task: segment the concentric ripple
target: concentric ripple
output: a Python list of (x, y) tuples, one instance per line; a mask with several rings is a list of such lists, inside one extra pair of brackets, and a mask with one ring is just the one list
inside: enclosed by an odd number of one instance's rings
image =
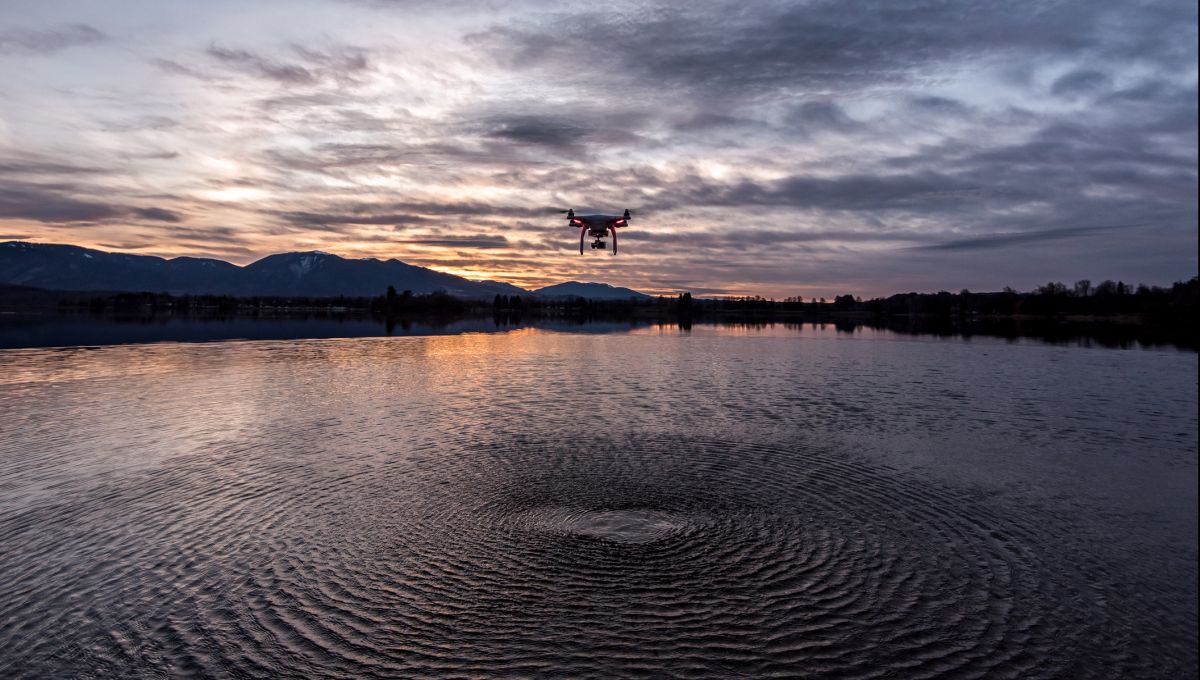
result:
[(677, 518), (665, 513), (649, 510), (636, 510), (581, 511), (564, 508), (544, 508), (530, 513), (522, 522), (555, 533), (579, 535), (619, 543), (641, 544), (665, 539), (674, 534), (686, 530), (690, 523), (684, 518)]
[(1, 673), (13, 676), (156, 673), (251, 677), (374, 677), (687, 676), (986, 677), (993, 678), (1154, 676), (1196, 657), (1183, 638), (1170, 656), (1146, 657), (1136, 645), (1155, 614), (1102, 596), (1081, 555), (1055, 543), (1038, 520), (1009, 513), (982, 498), (858, 460), (847, 452), (810, 445), (780, 448), (738, 442), (656, 438), (598, 439), (587, 443), (507, 437), (485, 442), (442, 440), (404, 455), (322, 460), (249, 448), (228, 447), (218, 460), (191, 460), (98, 489), (103, 502), (89, 508), (47, 504), (0, 526), (7, 553), (0, 560), (5, 618), (0, 623)]

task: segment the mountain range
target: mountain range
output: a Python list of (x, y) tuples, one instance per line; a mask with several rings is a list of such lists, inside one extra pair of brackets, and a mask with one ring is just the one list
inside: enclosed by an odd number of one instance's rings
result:
[(626, 298), (648, 296), (626, 288), (615, 288), (606, 284), (570, 282), (530, 291), (503, 282), (473, 280), (392, 259), (350, 259), (319, 251), (295, 252), (271, 255), (244, 266), (209, 258), (181, 257), (166, 259), (161, 257), (109, 252), (69, 245), (11, 241), (0, 243), (0, 283), (52, 290), (162, 292), (174, 294), (221, 294), (239, 296), (294, 296), (298, 297), (371, 296), (381, 295), (389, 286), (419, 294), (441, 291), (462, 298), (490, 298), (496, 295), (543, 295), (549, 297)]
[(566, 283), (556, 284), (538, 289), (532, 293), (539, 296), (551, 298), (578, 297), (593, 299), (627, 299), (631, 298), (648, 299), (652, 296), (627, 288), (617, 287), (602, 283), (586, 283), (571, 281)]

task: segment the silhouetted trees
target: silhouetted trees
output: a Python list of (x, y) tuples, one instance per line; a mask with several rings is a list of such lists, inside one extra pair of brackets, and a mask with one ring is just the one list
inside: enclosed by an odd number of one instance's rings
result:
[(1019, 293), (1007, 287), (1000, 293), (975, 293), (965, 290), (956, 295), (942, 291), (935, 294), (905, 293), (856, 304), (853, 309), (883, 315), (967, 316), (1098, 317), (1137, 316), (1150, 321), (1184, 321), (1195, 317), (1200, 289), (1200, 280), (1194, 277), (1188, 281), (1177, 282), (1169, 288), (1141, 285), (1134, 288), (1122, 282), (1105, 281), (1093, 287), (1089, 280), (1080, 280), (1070, 287), (1060, 282), (1049, 282), (1028, 293)]
[(836, 296), (834, 300), (834, 308), (840, 311), (844, 311), (854, 309), (861, 304), (861, 299), (849, 294)]
[(677, 310), (680, 315), (690, 315), (692, 311), (693, 300), (690, 292), (684, 292), (679, 295), (677, 302)]
[(781, 300), (752, 296), (695, 299), (690, 292), (653, 298), (591, 299), (576, 297), (550, 298), (498, 294), (488, 301), (456, 298), (443, 292), (416, 294), (390, 286), (377, 297), (347, 297), (259, 296), (242, 298), (220, 295), (171, 295), (164, 293), (55, 293), (10, 287), (9, 303), (30, 300), (74, 310), (87, 310), (97, 314), (152, 315), (220, 314), (225, 315), (275, 315), (301, 312), (323, 314), (361, 313), (396, 319), (408, 316), (444, 316), (492, 313), (507, 323), (535, 317), (558, 317), (576, 320), (634, 318), (669, 320), (773, 319), (782, 318), (835, 321), (833, 317), (876, 318), (908, 317), (952, 320), (1041, 318), (1062, 320), (1110, 319), (1195, 329), (1200, 305), (1200, 279), (1194, 278), (1165, 287), (1127, 284), (1122, 281), (1105, 280), (1096, 285), (1085, 279), (1070, 285), (1050, 281), (1025, 294), (1008, 287), (999, 292), (941, 291), (934, 293), (903, 293), (865, 301), (851, 294), (837, 295), (830, 303), (823, 298), (788, 297)]
[(437, 292), (421, 295), (415, 295), (408, 289), (397, 295), (394, 287), (389, 286), (387, 293), (381, 298), (372, 299), (368, 307), (370, 311), (389, 317), (418, 314), (445, 315), (460, 314), (466, 312), (469, 308), (468, 302), (443, 292)]

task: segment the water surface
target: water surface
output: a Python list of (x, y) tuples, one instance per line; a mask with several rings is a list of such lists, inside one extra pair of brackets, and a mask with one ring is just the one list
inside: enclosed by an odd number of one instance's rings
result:
[(689, 333), (663, 326), (593, 334), (528, 329), (454, 335), (0, 350), (0, 676), (19, 677), (194, 675), (200, 677), (765, 677), (1187, 677), (1196, 675), (1197, 355), (1159, 348), (1125, 351), (977, 338), (967, 341), (871, 330), (695, 327)]

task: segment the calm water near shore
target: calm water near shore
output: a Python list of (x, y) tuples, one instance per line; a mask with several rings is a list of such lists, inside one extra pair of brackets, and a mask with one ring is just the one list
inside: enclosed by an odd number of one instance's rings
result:
[[(1195, 677), (1197, 672), (1197, 353), (1136, 344), (1137, 351), (990, 337), (914, 335), (862, 327), (614, 325), (504, 328), (488, 320), (481, 325), (411, 335), (329, 330), (324, 338), (136, 344), (11, 340), (0, 362), (0, 677), (795, 677)], [(114, 342), (205, 339), (190, 337), (128, 337)]]
[(331, 338), (451, 335), (465, 333), (506, 332), (521, 329), (583, 333), (609, 333), (651, 328), (689, 330), (694, 326), (718, 326), (730, 329), (832, 330), (844, 334), (885, 331), (901, 335), (967, 339), (983, 337), (1067, 345), (1129, 349), (1173, 347), (1200, 351), (1200, 339), (1194, 329), (1167, 325), (1002, 319), (961, 321), (897, 317), (879, 319), (845, 316), (816, 320), (786, 317), (709, 317), (685, 320), (632, 317), (607, 319), (505, 314), (496, 315), (420, 316), (387, 319), (356, 312), (284, 312), (271, 316), (241, 315), (183, 315), (161, 314), (135, 315), (0, 311), (0, 349), (39, 347), (93, 346), (162, 342), (205, 342), (229, 340), (281, 340)]

